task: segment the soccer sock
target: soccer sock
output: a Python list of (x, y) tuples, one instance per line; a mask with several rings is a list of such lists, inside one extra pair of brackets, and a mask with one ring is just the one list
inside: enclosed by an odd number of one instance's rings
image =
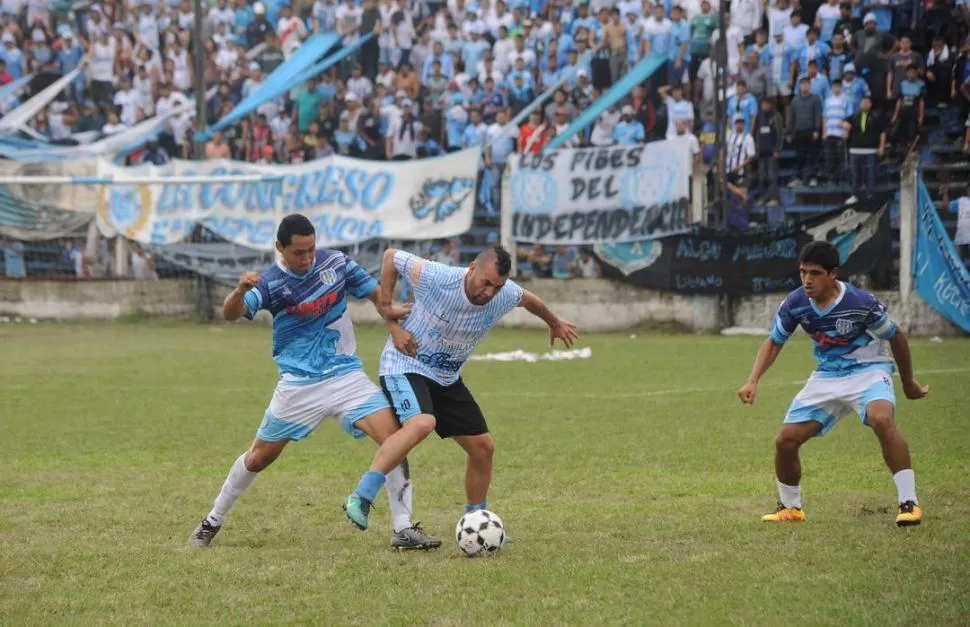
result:
[(206, 520), (213, 526), (221, 526), (229, 510), (235, 501), (251, 484), (258, 474), (247, 470), (245, 464), (245, 453), (238, 457), (232, 466), (210, 513), (206, 516)]
[(477, 504), (465, 504), (465, 512), (468, 513), (481, 510), (487, 510), (487, 498), (481, 502)]
[(413, 526), (412, 519), (413, 487), (409, 477), (408, 461), (404, 462), (390, 471), (386, 476), (386, 483), (394, 532), (397, 533)]
[(785, 508), (802, 508), (801, 491), (801, 487), (797, 485), (795, 486), (791, 486), (778, 481), (779, 500)]
[(385, 476), (382, 472), (372, 470), (364, 473), (361, 478), (356, 490), (354, 492), (355, 495), (372, 503), (375, 499), (381, 488), (385, 482)]
[(912, 469), (904, 469), (894, 474), (893, 478), (897, 488), (898, 494), (898, 499), (899, 503), (904, 503), (908, 501), (912, 501), (918, 504), (918, 500), (916, 495), (915, 474)]

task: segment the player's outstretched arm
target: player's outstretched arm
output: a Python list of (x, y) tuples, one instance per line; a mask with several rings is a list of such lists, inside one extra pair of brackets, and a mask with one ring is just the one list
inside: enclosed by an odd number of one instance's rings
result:
[(244, 316), (247, 312), (247, 307), (245, 301), (246, 294), (254, 287), (256, 286), (260, 278), (259, 274), (255, 272), (246, 272), (240, 278), (236, 288), (225, 298), (223, 310), (224, 318), (228, 321), (234, 321)]
[(913, 371), (911, 355), (907, 337), (901, 329), (897, 329), (895, 334), (890, 341), (890, 346), (899, 371), (904, 393), (908, 399), (919, 399), (925, 397), (929, 391), (929, 386), (922, 386), (917, 380)]
[(394, 263), (394, 258), (399, 249), (389, 248), (383, 253), (380, 277), (380, 291), (379, 306), (384, 307), (392, 306), (394, 290), (396, 286), (399, 275), (396, 267)]
[(761, 378), (773, 364), (784, 345), (777, 343), (768, 337), (762, 344), (756, 356), (749, 378), (738, 392), (738, 396), (745, 405), (753, 405), (756, 397), (758, 384)]
[(525, 308), (528, 312), (544, 321), (550, 329), (550, 347), (554, 344), (555, 339), (560, 339), (566, 347), (570, 348), (578, 336), (576, 325), (555, 315), (543, 301), (533, 293), (527, 290), (523, 290), (522, 298), (519, 306)]

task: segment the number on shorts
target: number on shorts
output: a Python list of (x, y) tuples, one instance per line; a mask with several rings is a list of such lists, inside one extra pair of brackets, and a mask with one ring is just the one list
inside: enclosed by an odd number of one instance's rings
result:
[(408, 399), (403, 399), (400, 404), (402, 410), (409, 410), (411, 406), (410, 400)]

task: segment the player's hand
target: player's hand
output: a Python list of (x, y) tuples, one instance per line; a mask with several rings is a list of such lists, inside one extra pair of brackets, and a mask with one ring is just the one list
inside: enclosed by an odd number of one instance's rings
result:
[(393, 320), (395, 321), (407, 318), (410, 313), (412, 308), (412, 304), (392, 305), (388, 305), (383, 308), (383, 312), (385, 320)]
[(560, 318), (554, 325), (550, 326), (550, 346), (553, 346), (556, 339), (560, 339), (567, 348), (571, 348), (574, 341), (579, 338), (576, 325), (570, 322)]
[(757, 392), (757, 383), (748, 381), (737, 392), (739, 398), (743, 404), (749, 406), (754, 404)]
[(928, 385), (925, 386), (921, 385), (915, 378), (907, 382), (903, 382), (903, 388), (906, 398), (913, 400), (918, 400), (928, 395), (930, 389)]
[(415, 357), (417, 353), (417, 346), (412, 334), (399, 325), (391, 325), (389, 329), (393, 343), (396, 349), (402, 353), (411, 357)]
[(240, 277), (237, 288), (242, 292), (246, 292), (256, 286), (260, 278), (259, 272), (246, 272)]

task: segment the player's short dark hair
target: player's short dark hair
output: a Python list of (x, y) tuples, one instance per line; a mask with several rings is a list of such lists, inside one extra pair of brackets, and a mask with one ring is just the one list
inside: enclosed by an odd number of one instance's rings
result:
[(503, 278), (509, 276), (511, 269), (511, 255), (505, 248), (499, 245), (495, 245), (486, 247), (475, 260), (488, 261), (494, 261), (497, 273)]
[(277, 239), (282, 247), (285, 248), (291, 244), (294, 236), (315, 236), (315, 230), (310, 220), (301, 214), (292, 214), (283, 218), (279, 225), (277, 233)]
[(832, 244), (826, 241), (813, 241), (804, 246), (799, 256), (798, 260), (800, 264), (810, 264), (817, 265), (823, 268), (826, 272), (830, 272), (840, 266), (840, 255), (838, 249)]

